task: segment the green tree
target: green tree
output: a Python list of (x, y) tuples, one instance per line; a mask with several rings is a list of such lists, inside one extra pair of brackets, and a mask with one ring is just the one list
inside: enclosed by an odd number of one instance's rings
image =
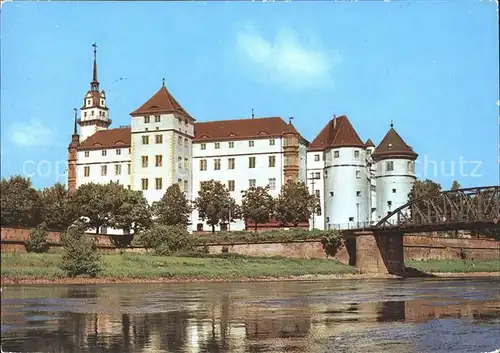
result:
[(164, 225), (180, 225), (187, 226), (192, 208), (185, 194), (180, 189), (178, 184), (170, 185), (161, 199), (153, 204), (152, 208), (156, 223)]
[(5, 226), (15, 226), (34, 227), (40, 223), (40, 195), (32, 186), (31, 179), (20, 176), (12, 176), (9, 180), (2, 179), (0, 184), (1, 224)]
[(212, 232), (215, 232), (215, 227), (220, 223), (232, 222), (239, 217), (239, 208), (234, 201), (225, 185), (218, 181), (212, 180), (201, 182), (201, 188), (196, 199), (195, 199), (194, 204), (199, 212), (199, 217), (208, 223), (212, 228)]
[(139, 239), (139, 243), (147, 249), (154, 249), (156, 254), (161, 255), (170, 255), (175, 252), (180, 251), (190, 251), (195, 248), (193, 239), (189, 234), (185, 226), (183, 225), (168, 225), (158, 224), (141, 233)]
[(49, 251), (49, 245), (47, 241), (47, 237), (48, 237), (46, 224), (43, 222), (35, 228), (31, 230), (29, 238), (25, 245), (26, 250), (27, 252), (44, 253)]
[(85, 234), (85, 231), (87, 226), (84, 222), (78, 221), (67, 229), (61, 236), (61, 239), (63, 247), (63, 254), (60, 267), (70, 277), (75, 277), (79, 275), (84, 275), (94, 277), (101, 271), (100, 256), (94, 240)]
[(275, 209), (276, 217), (282, 225), (292, 224), (296, 226), (301, 222), (308, 221), (312, 213), (317, 207), (318, 201), (315, 195), (311, 195), (305, 183), (301, 182), (288, 182), (282, 187), (281, 192), (276, 201), (276, 205)]
[(410, 192), (409, 196), (410, 200), (412, 200), (431, 193), (436, 193), (441, 192), (442, 188), (440, 184), (433, 181), (429, 179), (423, 180), (425, 181), (416, 180), (412, 187), (412, 189)]
[(136, 234), (149, 228), (152, 224), (151, 209), (146, 199), (141, 191), (128, 190), (122, 187), (121, 190), (115, 190), (117, 198), (121, 200), (121, 204), (116, 209), (110, 216), (109, 225), (116, 229), (122, 229), (126, 235), (132, 233)]
[(269, 222), (269, 218), (273, 211), (274, 203), (273, 197), (269, 193), (269, 186), (264, 187), (253, 187), (245, 191), (242, 191), (243, 197), (241, 208), (242, 217), (246, 220), (250, 220), (254, 223), (255, 231), (258, 229), (258, 224), (261, 224)]
[(450, 190), (457, 190), (461, 188), (461, 187), (460, 183), (456, 180), (455, 179), (452, 183)]
[(66, 230), (79, 216), (74, 208), (76, 205), (72, 202), (65, 185), (57, 182), (55, 185), (45, 188), (40, 191), (41, 205), (41, 220), (46, 223), (48, 229), (61, 230)]
[(100, 227), (108, 227), (112, 226), (112, 216), (117, 213), (119, 208), (125, 199), (125, 195), (123, 191), (123, 186), (117, 183), (111, 182), (108, 184), (102, 184), (90, 183), (81, 185), (77, 190), (73, 199), (74, 204), (78, 209), (78, 216), (86, 218), (85, 222), (88, 228), (96, 228), (96, 234), (99, 234)]

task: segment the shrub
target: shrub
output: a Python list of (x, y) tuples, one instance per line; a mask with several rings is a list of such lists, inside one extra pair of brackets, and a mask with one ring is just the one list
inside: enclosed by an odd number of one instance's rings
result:
[(82, 223), (78, 223), (69, 227), (66, 232), (62, 234), (61, 238), (63, 247), (63, 254), (60, 267), (70, 277), (75, 277), (79, 275), (84, 275), (92, 277), (96, 277), (101, 270), (100, 263), (100, 257), (94, 240), (85, 235), (85, 227)]
[(48, 236), (45, 223), (42, 223), (30, 232), (30, 236), (27, 242), (26, 241), (25, 247), (28, 252), (43, 253), (48, 252), (49, 248), (49, 245), (47, 241), (47, 236)]
[(139, 242), (147, 249), (154, 249), (156, 254), (161, 255), (170, 255), (175, 252), (182, 251), (192, 251), (195, 249), (194, 245), (194, 241), (184, 226), (178, 225), (173, 226), (157, 225), (149, 230), (142, 233), (139, 238)]
[(322, 245), (324, 250), (327, 257), (331, 257), (335, 256), (338, 251), (343, 247), (344, 243), (344, 238), (340, 232), (336, 230), (327, 230), (329, 231), (324, 231), (321, 240)]

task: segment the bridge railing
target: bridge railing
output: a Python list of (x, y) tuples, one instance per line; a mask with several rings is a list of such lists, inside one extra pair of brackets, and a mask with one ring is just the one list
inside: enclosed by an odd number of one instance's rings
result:
[(347, 230), (348, 229), (360, 229), (373, 227), (376, 223), (375, 221), (367, 221), (363, 222), (357, 222), (337, 223), (331, 223), (327, 224), (327, 229)]

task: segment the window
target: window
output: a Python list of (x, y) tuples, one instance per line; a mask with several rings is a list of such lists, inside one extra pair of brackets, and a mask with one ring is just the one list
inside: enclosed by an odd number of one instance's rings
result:
[(115, 164), (115, 175), (121, 175), (121, 165), (119, 164)]
[(144, 116), (144, 123), (150, 123), (150, 116)]
[(272, 146), (276, 145), (275, 144), (275, 139), (270, 139), (269, 141), (269, 145)]
[(218, 143), (213, 144), (215, 145), (215, 149), (220, 149), (220, 143), (216, 142)]
[(371, 191), (376, 191), (376, 186), (375, 185), (371, 185)]
[(228, 169), (235, 169), (235, 158), (228, 158)]
[(161, 116), (159, 115), (155, 115), (155, 122), (160, 122), (161, 120)]
[(359, 179), (361, 178), (361, 171), (360, 170), (356, 170), (356, 178)]
[(256, 179), (249, 179), (249, 187), (251, 188), (256, 186)]
[(315, 190), (315, 196), (318, 198), (320, 198), (320, 190)]
[(355, 150), (354, 153), (354, 158), (358, 159), (360, 155), (360, 154), (359, 150)]
[(330, 191), (330, 196), (333, 197), (334, 195), (334, 191)]
[(354, 217), (349, 217), (349, 222), (354, 222)]
[(269, 189), (271, 190), (275, 190), (276, 188), (276, 179), (274, 178), (269, 178)]
[(149, 144), (149, 136), (142, 136), (142, 144), (145, 145)]
[(188, 147), (188, 140), (186, 137), (184, 140), (184, 147)]
[(162, 178), (155, 178), (155, 186), (156, 190), (158, 190), (162, 189)]
[(200, 171), (206, 171), (207, 169), (207, 160), (203, 159), (201, 160), (200, 161)]
[(84, 112), (84, 117), (87, 117), (87, 112)]
[(142, 156), (141, 159), (142, 163), (142, 167), (144, 168), (148, 167), (148, 156)]
[(254, 141), (252, 140), (250, 141), (249, 142), (249, 147), (254, 147)]
[(87, 100), (87, 105), (90, 105), (91, 104), (91, 100)]
[(319, 172), (315, 172), (314, 175), (315, 180), (316, 179), (320, 179), (321, 177), (321, 173)]
[(130, 190), (131, 190), (131, 185), (127, 185), (127, 189)]
[(181, 146), (183, 145), (183, 139), (180, 135), (178, 138), (178, 145)]
[(121, 149), (116, 149), (116, 155), (121, 155)]
[(89, 157), (89, 151), (85, 151), (84, 153), (85, 157)]
[(228, 190), (231, 191), (235, 191), (235, 181), (233, 180), (229, 180), (228, 183)]
[(106, 176), (107, 174), (107, 167), (108, 166), (104, 165), (102, 166), (101, 167), (101, 176)]
[(314, 157), (314, 161), (320, 161), (320, 155), (319, 154), (315, 154)]
[(249, 157), (249, 168), (255, 168), (256, 164), (256, 158), (254, 157)]
[(220, 170), (221, 168), (221, 159), (214, 159), (214, 170)]
[(387, 201), (387, 206), (390, 207), (392, 206), (392, 201)]
[(177, 182), (178, 185), (180, 190), (183, 191), (185, 191), (181, 188), (183, 187), (182, 179), (178, 179)]
[(155, 142), (156, 144), (160, 144), (163, 143), (163, 135), (159, 134), (155, 135)]
[(91, 115), (94, 116), (94, 111), (91, 111)]
[(177, 167), (178, 169), (182, 169), (183, 160), (182, 157), (178, 157), (177, 160)]
[(334, 158), (339, 158), (339, 151), (334, 151)]
[(322, 212), (321, 208), (322, 207), (318, 206), (316, 212), (317, 216), (321, 216)]
[(102, 150), (101, 154), (102, 152), (102, 156), (106, 156), (107, 155), (107, 151), (106, 150)]
[(414, 173), (414, 163), (412, 161), (408, 161), (410, 162), (407, 162), (407, 168), (409, 173)]
[(276, 163), (276, 157), (274, 156), (269, 156), (269, 167), (275, 167)]
[(207, 144), (203, 143), (201, 145), (201, 150), (206, 150), (206, 145)]
[(131, 173), (131, 165), (129, 162), (127, 165), (127, 172), (129, 176)]
[(188, 170), (189, 168), (189, 162), (188, 158), (185, 158), (184, 161), (184, 169)]
[(394, 166), (393, 161), (387, 161), (386, 164), (386, 171), (392, 171), (394, 170)]
[(328, 177), (328, 172), (326, 169), (324, 172), (324, 178), (327, 179)]
[(162, 165), (162, 155), (156, 155), (155, 158), (155, 166), (157, 167), (161, 167)]
[(84, 169), (84, 175), (85, 177), (89, 177), (90, 175), (90, 168), (89, 166), (85, 166)]
[(184, 180), (184, 192), (187, 192), (188, 190), (188, 181), (186, 180)]
[(142, 190), (147, 190), (148, 188), (148, 179), (146, 178), (142, 178), (141, 181), (141, 186)]
[(131, 148), (128, 149), (128, 154), (131, 154)]
[(234, 142), (229, 142), (229, 148), (234, 148)]
[(396, 189), (392, 189), (392, 193), (396, 193)]
[(361, 191), (356, 191), (356, 197), (361, 197)]

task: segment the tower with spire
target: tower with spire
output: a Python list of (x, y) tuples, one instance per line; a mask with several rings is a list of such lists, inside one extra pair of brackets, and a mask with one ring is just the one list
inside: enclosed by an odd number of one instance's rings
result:
[(71, 142), (68, 147), (68, 170), (67, 174), (68, 192), (71, 193), (75, 192), (77, 187), (77, 165), (78, 157), (79, 137), (77, 129), (77, 110), (75, 107), (74, 112), (74, 127)]
[(394, 128), (393, 122), (391, 120), (390, 129), (374, 151), (372, 155), (376, 170), (375, 175), (376, 181), (377, 203), (376, 207), (377, 217), (379, 220), (387, 215), (387, 214), (408, 202), (408, 196), (416, 179), (414, 167), (418, 155), (401, 137)]
[(109, 117), (109, 110), (106, 104), (106, 96), (104, 90), (99, 91), (99, 86), (97, 66), (97, 46), (94, 42), (93, 47), (93, 55), (94, 55), (92, 80), (90, 84), (90, 88), (85, 95), (83, 105), (81, 108), (81, 117), (78, 122), (80, 126), (80, 143), (98, 131), (106, 129), (109, 127), (112, 121)]

